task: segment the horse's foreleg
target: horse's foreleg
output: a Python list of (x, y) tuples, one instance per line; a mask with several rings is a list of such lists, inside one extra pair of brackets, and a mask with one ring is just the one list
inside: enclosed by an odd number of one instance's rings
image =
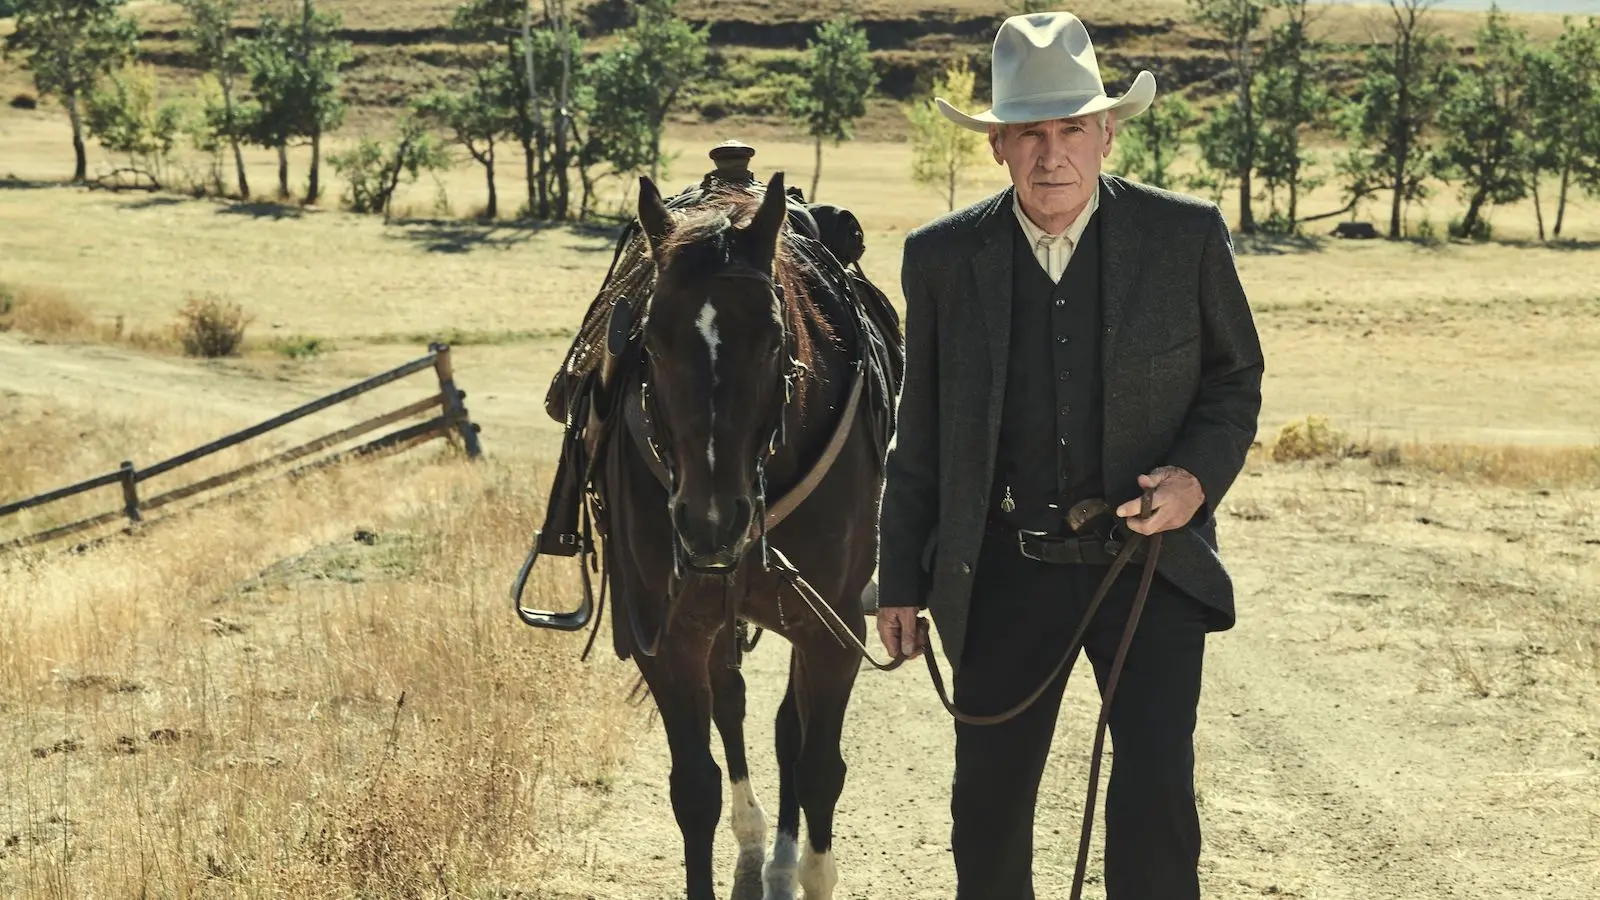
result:
[(723, 742), (732, 798), (731, 827), (739, 847), (731, 900), (761, 900), (766, 818), (749, 779), (744, 733), (746, 702), (745, 682), (740, 671), (726, 666), (728, 644), (738, 636), (724, 629), (720, 634), (710, 657), (710, 674), (713, 696), (712, 716)]
[(794, 900), (796, 895), (800, 815), (800, 804), (796, 781), (796, 766), (802, 746), (802, 730), (796, 694), (797, 669), (798, 665), (796, 654), (791, 650), (791, 666), (785, 694), (778, 708), (775, 721), (775, 746), (779, 777), (779, 814), (771, 858), (765, 870), (765, 900)]
[(803, 723), (803, 741), (795, 769), (799, 803), (805, 812), (807, 835), (797, 873), (806, 900), (831, 900), (838, 877), (832, 846), (834, 813), (845, 782), (846, 768), (840, 749), (843, 721), (859, 666), (859, 655), (840, 646), (830, 634), (819, 634), (809, 643), (801, 646), (801, 678), (798, 695)]
[(722, 812), (721, 773), (710, 751), (711, 689), (707, 671), (708, 641), (690, 640), (687, 628), (678, 642), (665, 642), (658, 657), (637, 657), (661, 715), (671, 754), (670, 795), (675, 817), (683, 837), (688, 900), (714, 900), (712, 858), (715, 828)]

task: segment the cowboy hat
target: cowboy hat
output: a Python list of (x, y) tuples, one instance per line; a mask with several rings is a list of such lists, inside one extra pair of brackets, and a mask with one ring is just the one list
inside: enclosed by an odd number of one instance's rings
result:
[(990, 125), (1041, 121), (1087, 115), (1108, 111), (1119, 121), (1139, 114), (1149, 108), (1156, 92), (1154, 75), (1141, 69), (1126, 93), (1114, 98), (1105, 93), (1092, 43), (1083, 22), (1069, 11), (1010, 16), (1002, 24), (994, 42), (992, 58), (992, 108), (975, 115), (965, 114), (941, 98), (935, 98), (940, 112), (960, 126), (985, 133)]

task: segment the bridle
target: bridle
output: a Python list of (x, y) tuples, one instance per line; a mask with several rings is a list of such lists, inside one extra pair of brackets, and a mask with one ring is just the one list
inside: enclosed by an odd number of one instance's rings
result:
[[(766, 451), (755, 460), (756, 477), (755, 490), (756, 504), (751, 525), (760, 549), (764, 572), (770, 569), (770, 547), (767, 534), (767, 494), (766, 465), (788, 442), (787, 426), (790, 409), (796, 397), (798, 382), (808, 368), (799, 358), (797, 343), (789, 328), (784, 286), (769, 273), (743, 263), (732, 265), (716, 273), (711, 277), (754, 280), (767, 287), (777, 304), (779, 325), (782, 332), (780, 351), (788, 359), (783, 374), (783, 399), (767, 429)], [(643, 363), (644, 373), (639, 390), (640, 410), (645, 431), (644, 440), (652, 455), (666, 472), (668, 482), (664, 485), (670, 497), (676, 495), (678, 488), (678, 466), (667, 448), (669, 443), (661, 438), (663, 433), (670, 434), (670, 424), (657, 414), (653, 397), (650, 359), (647, 355)], [(739, 569), (737, 565), (723, 569), (706, 569), (694, 566), (685, 556), (683, 550), (684, 541), (676, 517), (669, 514), (672, 538), (674, 580), (681, 580), (686, 569), (701, 575), (729, 577)]]

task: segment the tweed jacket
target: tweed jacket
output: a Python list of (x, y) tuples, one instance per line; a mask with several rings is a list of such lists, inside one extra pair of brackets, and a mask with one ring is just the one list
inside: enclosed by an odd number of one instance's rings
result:
[[(1102, 276), (1103, 496), (1114, 506), (1140, 495), (1137, 476), (1162, 465), (1177, 465), (1197, 476), (1206, 500), (1189, 524), (1166, 535), (1157, 570), (1210, 609), (1212, 630), (1231, 628), (1235, 618), (1232, 582), (1217, 550), (1214, 513), (1240, 471), (1256, 435), (1264, 361), (1252, 315), (1235, 269), (1230, 233), (1220, 210), (1213, 203), (1101, 175)], [(1014, 224), (1010, 189), (918, 228), (905, 240), (902, 271), (907, 361), (880, 511), (879, 606), (918, 606), (931, 612), (952, 670), (959, 671), (973, 580), (990, 502), (1010, 342)]]

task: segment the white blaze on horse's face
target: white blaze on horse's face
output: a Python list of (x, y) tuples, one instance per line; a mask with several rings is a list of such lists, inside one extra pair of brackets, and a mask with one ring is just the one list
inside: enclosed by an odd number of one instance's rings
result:
[[(711, 380), (710, 414), (707, 445), (707, 457), (711, 472), (715, 473), (716, 404), (715, 393), (718, 381), (717, 370), (717, 362), (720, 339), (716, 326), (716, 310), (713, 299), (708, 297), (696, 321), (697, 330), (706, 343), (709, 359), (708, 369)], [(716, 507), (712, 506), (709, 515), (714, 524), (718, 517)]]

